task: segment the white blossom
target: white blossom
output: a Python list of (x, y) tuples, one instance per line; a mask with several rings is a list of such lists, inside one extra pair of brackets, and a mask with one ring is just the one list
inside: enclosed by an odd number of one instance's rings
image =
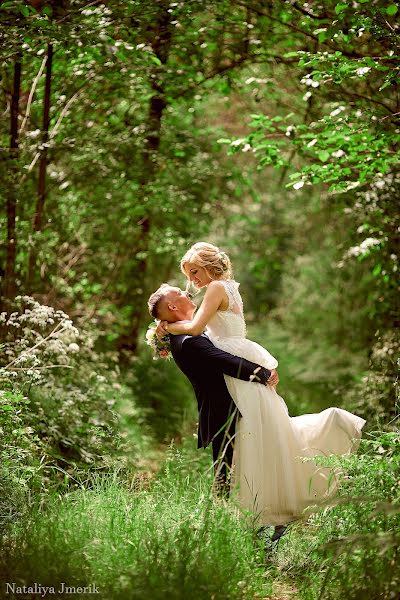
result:
[(379, 245), (382, 242), (379, 239), (370, 237), (365, 239), (360, 245), (352, 247), (347, 251), (346, 255), (347, 257), (356, 256), (354, 257), (361, 256), (367, 254), (369, 250), (375, 246)]
[(330, 113), (330, 116), (336, 116), (340, 114), (341, 112), (345, 110), (345, 107), (343, 106), (339, 106)]
[(293, 186), (293, 188), (297, 190), (303, 187), (305, 182), (304, 181), (300, 181), (296, 183)]
[(359, 76), (362, 76), (369, 72), (371, 69), (371, 67), (361, 67), (356, 70), (356, 74)]
[(289, 125), (286, 130), (285, 134), (287, 137), (291, 137), (292, 133), (294, 130), (295, 129), (293, 125)]
[(332, 155), (334, 157), (339, 158), (343, 156), (345, 156), (346, 153), (341, 149), (336, 150), (338, 151), (332, 152), (331, 156)]

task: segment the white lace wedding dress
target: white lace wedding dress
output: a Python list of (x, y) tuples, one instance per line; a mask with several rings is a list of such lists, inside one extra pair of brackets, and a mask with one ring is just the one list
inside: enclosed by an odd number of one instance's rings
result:
[[(242, 508), (249, 510), (255, 515), (257, 525), (276, 525), (285, 524), (299, 517), (307, 506), (330, 496), (336, 488), (335, 476), (330, 469), (317, 466), (313, 461), (303, 461), (302, 457), (312, 457), (316, 455), (345, 454), (355, 449), (358, 445), (365, 420), (341, 408), (329, 408), (317, 414), (307, 414), (297, 417), (290, 417), (284, 400), (271, 387), (244, 381), (225, 375), (227, 387), (242, 416), (238, 421), (235, 439), (234, 462), (232, 477), (232, 494)], [(238, 290), (239, 284), (233, 280), (223, 281), (229, 301), (229, 308), (224, 311), (218, 311), (208, 323), (207, 334), (216, 347), (271, 369), (278, 367), (278, 361), (259, 344), (247, 339), (242, 300)]]

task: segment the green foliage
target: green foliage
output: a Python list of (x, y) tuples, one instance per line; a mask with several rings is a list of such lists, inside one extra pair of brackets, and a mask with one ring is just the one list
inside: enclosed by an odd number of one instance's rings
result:
[(336, 461), (338, 468), (346, 473), (341, 485), (340, 496), (336, 501), (319, 510), (311, 516), (305, 529), (301, 525), (295, 526), (289, 536), (282, 545), (276, 558), (276, 566), (301, 580), (299, 595), (303, 600), (348, 598), (354, 600), (365, 598), (390, 600), (396, 597), (400, 581), (399, 556), (400, 539), (398, 534), (400, 522), (398, 476), (400, 464), (400, 441), (398, 431), (373, 433), (370, 439), (363, 441), (361, 454)]
[(6, 581), (40, 581), (42, 585), (58, 586), (62, 580), (70, 585), (85, 585), (89, 581), (98, 586), (100, 597), (115, 600), (120, 598), (161, 599), (167, 597), (173, 599), (194, 598), (239, 599), (257, 594), (263, 596), (271, 590), (271, 582), (265, 578), (260, 554), (254, 549), (252, 532), (225, 503), (210, 496), (211, 476), (204, 473), (204, 466), (193, 452), (183, 454), (173, 448), (168, 455), (160, 476), (149, 486), (140, 486), (132, 489), (116, 474), (105, 477), (97, 476), (92, 479), (90, 489), (76, 491), (59, 500), (54, 500), (45, 513), (34, 511), (27, 522), (9, 532), (9, 542), (3, 550), (0, 562), (2, 579)]
[[(369, 110), (353, 110), (348, 106), (333, 102), (330, 107), (331, 113), (310, 124), (300, 124), (294, 125), (290, 114), (283, 117), (269, 117), (265, 115), (254, 115), (251, 125), (256, 131), (238, 143), (232, 142), (231, 146), (237, 151), (246, 144), (254, 148), (260, 167), (271, 164), (278, 167), (290, 165), (286, 158), (290, 146), (294, 147), (301, 157), (307, 159), (311, 164), (304, 166), (302, 170), (291, 174), (291, 182), (286, 185), (299, 189), (306, 184), (330, 183), (329, 191), (346, 191), (370, 181), (376, 174), (386, 174), (397, 162), (396, 143), (398, 139), (398, 134), (376, 126)], [(281, 139), (275, 141), (270, 139), (271, 132)]]
[[(397, 128), (395, 86), (399, 82), (398, 63), (398, 46), (394, 28), (386, 17), (396, 14), (386, 2), (358, 3), (355, 10), (347, 3), (335, 4), (335, 16), (318, 17), (321, 26), (312, 32), (329, 50), (310, 51), (306, 49), (292, 50), (284, 55), (288, 59), (299, 57), (300, 83), (308, 89), (302, 99), (308, 102), (307, 119), (295, 112), (253, 115), (251, 125), (256, 131), (238, 140), (221, 139), (221, 143), (229, 143), (232, 152), (252, 149), (258, 158), (259, 166), (273, 165), (277, 167), (290, 166), (293, 156), (288, 154), (290, 150), (306, 160), (301, 169), (291, 174), (289, 186), (299, 189), (306, 184), (330, 183), (330, 191), (344, 191), (371, 181), (378, 174), (386, 174), (397, 162), (398, 132)], [(327, 13), (334, 7), (327, 1), (323, 7)], [(331, 52), (333, 46), (338, 48)]]
[(141, 349), (139, 354), (132, 362), (131, 374), (126, 376), (126, 380), (141, 410), (158, 441), (165, 441), (170, 442), (171, 438), (179, 437), (182, 431), (186, 429), (188, 423), (192, 423), (197, 419), (196, 403), (191, 385), (183, 374), (178, 369), (173, 360), (154, 360), (151, 351), (147, 345)]
[(347, 389), (344, 394), (346, 402), (350, 409), (361, 412), (370, 420), (374, 419), (383, 424), (389, 415), (393, 417), (399, 414), (400, 403), (399, 384), (399, 372), (400, 362), (398, 358), (400, 353), (398, 331), (387, 331), (381, 335), (377, 334), (375, 343), (372, 348), (370, 359), (370, 370), (354, 385)]
[(2, 324), (6, 341), (1, 348), (3, 362), (8, 363), (1, 369), (2, 381), (0, 423), (2, 432), (0, 485), (4, 493), (2, 505), (2, 523), (22, 514), (28, 509), (30, 503), (44, 502), (53, 490), (66, 491), (69, 487), (86, 480), (88, 473), (100, 470), (107, 471), (116, 465), (129, 471), (135, 467), (149, 447), (152, 436), (151, 429), (146, 425), (143, 413), (136, 404), (130, 388), (124, 383), (118, 368), (115, 355), (99, 353), (94, 349), (96, 334), (94, 327), (90, 332), (78, 331), (66, 314), (26, 297), (16, 303), (16, 309)]
[(26, 511), (28, 496), (30, 490), (40, 491), (40, 455), (38, 451), (40, 443), (37, 433), (27, 423), (26, 414), (29, 410), (30, 401), (20, 393), (2, 390), (0, 394), (0, 429), (1, 433), (0, 450), (0, 512), (1, 516), (0, 523), (0, 529), (3, 530), (5, 525), (16, 520)]

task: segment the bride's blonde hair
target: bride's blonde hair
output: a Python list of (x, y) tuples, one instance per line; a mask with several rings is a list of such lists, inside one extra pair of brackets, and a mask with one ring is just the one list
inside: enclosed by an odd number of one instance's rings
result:
[(181, 271), (186, 275), (184, 266), (189, 262), (205, 268), (212, 279), (231, 279), (233, 276), (231, 262), (227, 254), (221, 251), (218, 247), (206, 242), (198, 242), (191, 247), (182, 258), (180, 264)]

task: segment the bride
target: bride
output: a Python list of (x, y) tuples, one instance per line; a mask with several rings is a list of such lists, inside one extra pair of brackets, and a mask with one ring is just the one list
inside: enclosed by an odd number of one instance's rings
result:
[[(232, 491), (237, 494), (238, 505), (254, 514), (258, 525), (280, 525), (289, 523), (300, 516), (305, 508), (332, 495), (336, 488), (335, 474), (327, 468), (319, 467), (311, 458), (320, 455), (343, 455), (357, 448), (365, 420), (341, 408), (329, 408), (319, 413), (290, 417), (285, 403), (272, 386), (251, 386), (245, 381), (224, 375), (229, 392), (241, 414), (236, 430), (234, 457), (231, 482)], [(158, 327), (165, 333), (173, 334), (200, 335), (206, 327), (207, 334), (215, 346), (225, 351), (271, 369), (276, 369), (278, 362), (269, 352), (258, 344), (246, 338), (246, 328), (239, 285), (232, 277), (232, 269), (229, 257), (212, 244), (201, 242), (191, 247), (181, 260), (181, 269), (189, 281), (199, 288), (206, 288), (204, 299), (193, 321), (169, 323), (163, 320)]]

